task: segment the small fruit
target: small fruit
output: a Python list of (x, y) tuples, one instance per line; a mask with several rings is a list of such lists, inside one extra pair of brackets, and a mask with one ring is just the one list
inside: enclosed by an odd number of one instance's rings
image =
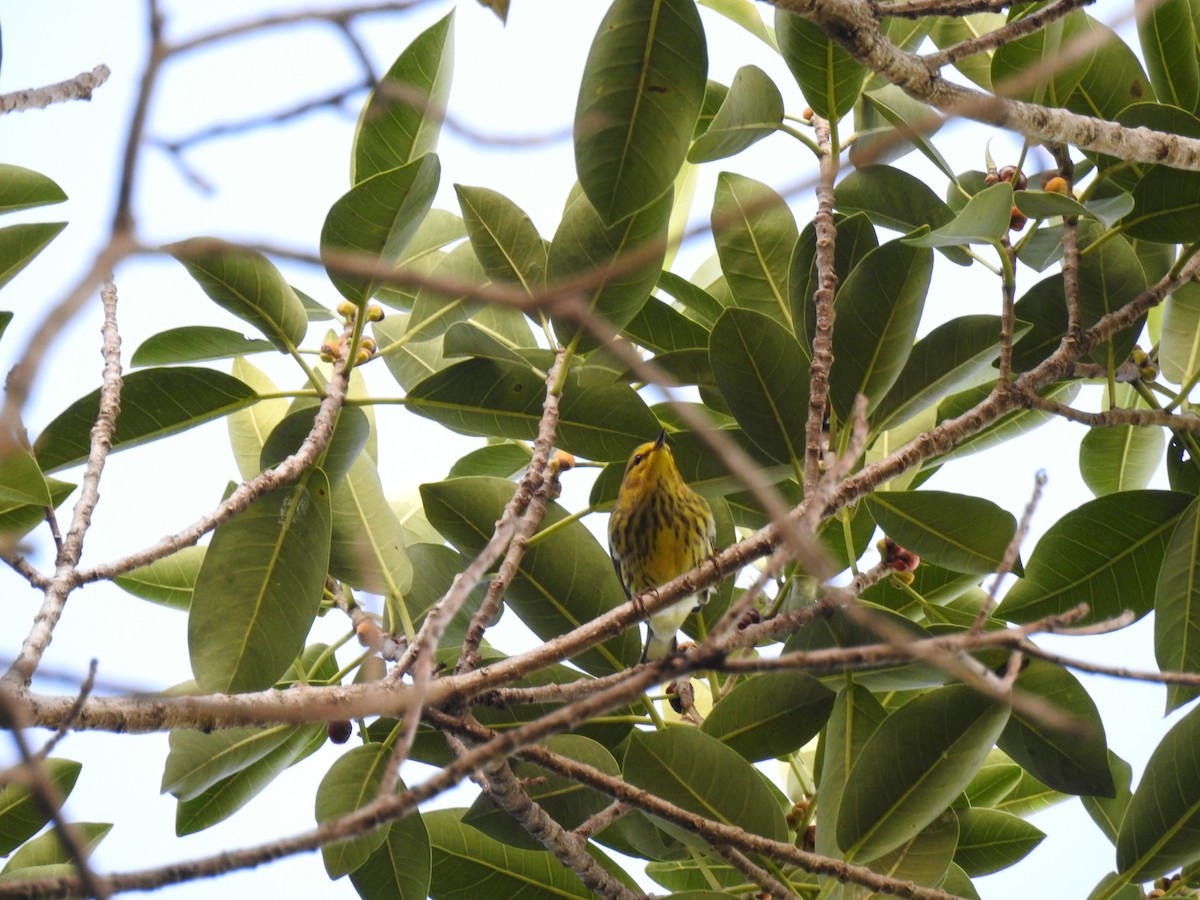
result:
[(1014, 188), (1018, 190), (1023, 190), (1027, 187), (1028, 181), (1027, 176), (1015, 167), (1010, 165), (1006, 165), (998, 170), (997, 175), (997, 181), (1007, 181), (1013, 184)]
[(335, 744), (343, 744), (347, 742), (352, 734), (352, 723), (348, 720), (335, 720), (327, 723), (327, 735), (329, 740)]
[(1048, 192), (1071, 196), (1070, 186), (1066, 179), (1061, 176), (1052, 176), (1045, 184), (1044, 189)]
[(1011, 210), (1009, 230), (1019, 231), (1023, 229), (1027, 223), (1027, 217), (1013, 204)]
[(349, 301), (344, 300), (339, 302), (336, 308), (338, 314), (346, 321), (351, 321), (356, 317), (358, 310), (357, 305)]

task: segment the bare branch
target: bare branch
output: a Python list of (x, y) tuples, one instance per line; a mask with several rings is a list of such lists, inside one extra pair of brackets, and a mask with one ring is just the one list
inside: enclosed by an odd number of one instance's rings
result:
[(1010, 99), (1004, 99), (947, 81), (923, 60), (894, 46), (882, 33), (870, 6), (850, 0), (772, 0), (773, 5), (800, 14), (819, 25), (828, 36), (865, 66), (903, 89), (908, 95), (951, 115), (963, 116), (1015, 132), (1033, 140), (1068, 144), (1084, 149), (1110, 154), (1131, 162), (1141, 162), (1194, 171), (1200, 169), (1200, 140), (1147, 129), (1128, 129), (1108, 121)]
[(89, 72), (82, 73), (69, 80), (43, 87), (0, 94), (0, 115), (15, 111), (22, 111), (30, 109), (43, 109), (51, 104), (76, 100), (90, 100), (94, 90), (106, 81), (111, 73), (108, 65), (100, 64)]
[(833, 216), (835, 201), (833, 186), (838, 172), (838, 153), (832, 145), (829, 122), (813, 117), (818, 146), (821, 150), (820, 177), (816, 190), (817, 210), (813, 220), (816, 236), (816, 258), (817, 288), (813, 296), (816, 314), (811, 350), (809, 411), (806, 426), (804, 485), (805, 494), (810, 495), (815, 489), (825, 442), (830, 370), (833, 364), (832, 340), (835, 315), (833, 301), (837, 283), (835, 264), (835, 248), (837, 232)]
[(69, 595), (76, 585), (75, 574), (92, 514), (99, 499), (99, 483), (115, 433), (116, 421), (120, 411), (120, 396), (122, 385), (120, 353), (121, 343), (116, 319), (117, 305), (116, 286), (107, 280), (101, 293), (104, 309), (104, 323), (102, 329), (104, 363), (97, 418), (91, 431), (88, 457), (85, 466), (79, 498), (74, 508), (70, 527), (58, 550), (54, 575), (44, 590), (42, 604), (16, 658), (3, 679), (25, 685), (29, 683), (52, 637)]

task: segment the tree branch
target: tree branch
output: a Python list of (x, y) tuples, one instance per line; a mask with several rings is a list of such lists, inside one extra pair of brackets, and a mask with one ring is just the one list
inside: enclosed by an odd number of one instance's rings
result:
[(51, 104), (76, 100), (90, 100), (94, 90), (107, 81), (111, 73), (107, 65), (99, 64), (90, 72), (82, 73), (69, 80), (39, 88), (35, 88), (0, 94), (0, 115), (15, 111), (22, 111), (30, 109), (43, 109)]

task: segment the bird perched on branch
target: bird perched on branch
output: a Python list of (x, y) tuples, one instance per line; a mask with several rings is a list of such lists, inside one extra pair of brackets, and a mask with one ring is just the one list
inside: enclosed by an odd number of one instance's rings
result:
[[(656, 440), (639, 445), (630, 456), (609, 522), (610, 553), (619, 578), (629, 597), (659, 586), (696, 567), (714, 551), (715, 523), (709, 504), (683, 481), (666, 441), (666, 431), (661, 431)], [(689, 596), (650, 616), (643, 661), (661, 658), (676, 650), (676, 633), (689, 613), (708, 601), (710, 591), (706, 589), (696, 595)]]

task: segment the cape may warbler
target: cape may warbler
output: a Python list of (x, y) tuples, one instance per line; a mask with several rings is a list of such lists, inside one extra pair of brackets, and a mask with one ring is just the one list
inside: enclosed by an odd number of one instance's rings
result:
[[(708, 503), (684, 482), (675, 464), (663, 430), (655, 441), (644, 443), (634, 450), (628, 462), (609, 524), (610, 551), (618, 576), (628, 595), (634, 596), (646, 590), (660, 586), (698, 565), (713, 552), (715, 539), (714, 519)], [(664, 657), (676, 649), (676, 632), (691, 611), (708, 600), (708, 589), (697, 595), (687, 597), (651, 616), (643, 661)]]

